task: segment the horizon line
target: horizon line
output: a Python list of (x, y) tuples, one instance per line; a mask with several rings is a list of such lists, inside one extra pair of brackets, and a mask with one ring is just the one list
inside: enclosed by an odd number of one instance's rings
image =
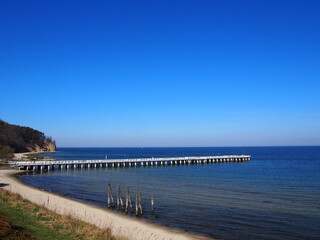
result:
[(126, 147), (127, 146), (119, 147), (120, 146), (116, 147), (94, 147), (69, 147), (71, 146), (63, 147), (56, 147), (57, 149), (60, 148), (220, 148), (245, 147), (320, 147), (320, 145), (262, 145), (260, 146), (160, 146), (162, 147), (156, 146), (152, 146), (144, 147), (142, 146)]

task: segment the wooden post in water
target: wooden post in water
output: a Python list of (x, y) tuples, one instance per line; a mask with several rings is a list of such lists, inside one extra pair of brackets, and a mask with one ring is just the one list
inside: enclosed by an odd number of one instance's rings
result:
[(154, 196), (155, 195), (151, 194), (151, 207), (152, 215), (154, 212)]
[(136, 199), (135, 203), (136, 215), (140, 214), (139, 213), (139, 201), (138, 192), (138, 188), (136, 188)]
[(126, 197), (126, 202), (125, 211), (128, 212), (128, 208), (129, 194), (129, 189), (127, 185), (126, 188), (126, 194), (125, 199)]
[(139, 214), (142, 215), (143, 215), (142, 207), (141, 202), (141, 192), (138, 192), (139, 204)]
[(114, 205), (114, 200), (112, 195), (112, 191), (110, 183), (108, 185), (108, 208), (115, 206)]
[(117, 208), (120, 209), (123, 207), (123, 202), (121, 194), (120, 184), (118, 184), (117, 189)]
[(130, 209), (131, 211), (132, 209), (132, 204), (130, 196), (129, 187), (130, 186), (126, 186), (126, 204), (125, 211), (128, 212), (129, 207)]

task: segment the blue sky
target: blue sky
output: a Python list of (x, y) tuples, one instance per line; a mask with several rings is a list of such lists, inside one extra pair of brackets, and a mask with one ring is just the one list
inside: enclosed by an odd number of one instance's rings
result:
[(0, 1), (0, 118), (11, 123), (32, 127), (40, 130), (56, 139), (58, 146), (98, 147), (183, 146), (258, 146), (281, 145), (320, 145), (320, 1), (251, 1)]

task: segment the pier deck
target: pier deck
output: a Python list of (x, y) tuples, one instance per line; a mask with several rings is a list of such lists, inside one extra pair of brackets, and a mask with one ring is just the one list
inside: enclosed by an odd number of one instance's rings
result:
[(16, 167), (20, 170), (43, 171), (48, 171), (58, 169), (70, 169), (93, 168), (104, 168), (127, 167), (150, 166), (184, 165), (197, 164), (219, 163), (236, 162), (245, 162), (251, 160), (251, 155), (225, 155), (223, 156), (204, 156), (182, 157), (160, 158), (149, 158), (127, 159), (116, 159), (94, 160), (82, 160), (60, 161), (13, 161), (9, 163)]

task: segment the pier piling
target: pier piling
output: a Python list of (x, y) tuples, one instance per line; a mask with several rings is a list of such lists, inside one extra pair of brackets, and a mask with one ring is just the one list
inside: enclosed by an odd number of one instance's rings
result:
[(140, 214), (139, 213), (139, 201), (138, 192), (138, 188), (136, 188), (136, 198), (135, 205), (136, 215)]
[(110, 183), (108, 185), (108, 208), (113, 207), (114, 207), (114, 200), (112, 195), (112, 191)]
[(136, 189), (136, 206), (135, 204), (136, 213), (137, 217), (139, 215), (143, 215), (142, 207), (141, 202), (141, 192), (138, 191), (138, 186)]
[(129, 186), (126, 186), (126, 205), (125, 210), (127, 213), (130, 207), (130, 210), (132, 210), (132, 202), (130, 197)]
[(151, 207), (152, 215), (154, 212), (154, 196), (155, 195), (151, 194)]
[(118, 209), (122, 209), (123, 207), (123, 202), (120, 186), (120, 184), (118, 184), (117, 189), (117, 207)]
[(143, 215), (142, 207), (141, 202), (141, 192), (138, 192), (139, 203), (139, 207), (138, 211), (140, 215)]

